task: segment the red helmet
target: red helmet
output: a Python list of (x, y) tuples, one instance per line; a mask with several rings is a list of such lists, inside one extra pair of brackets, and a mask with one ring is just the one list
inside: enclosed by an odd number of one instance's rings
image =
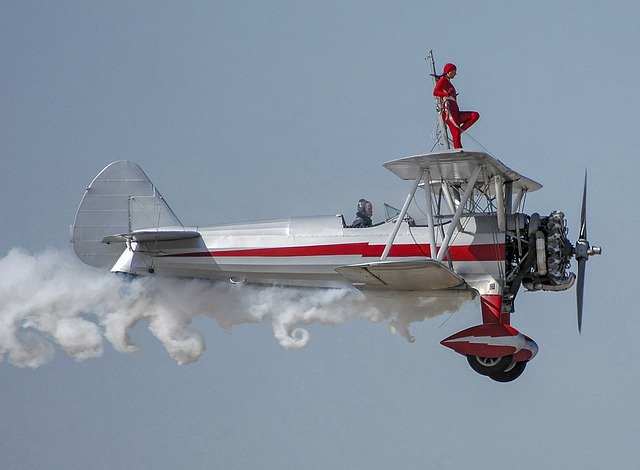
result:
[(454, 64), (450, 63), (446, 63), (448, 64), (445, 64), (443, 73), (446, 74), (447, 74), (452, 71), (457, 70), (457, 68)]

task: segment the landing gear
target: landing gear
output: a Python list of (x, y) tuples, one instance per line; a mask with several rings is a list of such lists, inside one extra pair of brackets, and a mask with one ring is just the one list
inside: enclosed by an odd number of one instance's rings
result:
[(509, 324), (510, 311), (509, 304), (503, 310), (503, 299), (501, 295), (481, 295), (483, 323), (463, 330), (441, 341), (443, 345), (466, 357), (469, 364), (474, 371), (481, 375), (486, 376), (497, 382), (510, 382), (516, 379), (524, 372), (527, 363), (535, 357), (539, 348), (533, 339), (521, 333)]
[(524, 371), (528, 361), (514, 362), (512, 355), (494, 358), (490, 358), (468, 355), (467, 358), (469, 365), (478, 373), (490, 377), (492, 380), (503, 383), (510, 382), (518, 378)]
[(489, 376), (502, 373), (513, 363), (513, 356), (511, 355), (501, 357), (491, 358), (469, 355), (466, 356), (469, 364), (473, 370), (482, 375)]
[(516, 362), (514, 363), (504, 371), (495, 373), (488, 376), (495, 381), (503, 383), (514, 381), (516, 379), (524, 372), (526, 365), (528, 361), (524, 361), (520, 362)]

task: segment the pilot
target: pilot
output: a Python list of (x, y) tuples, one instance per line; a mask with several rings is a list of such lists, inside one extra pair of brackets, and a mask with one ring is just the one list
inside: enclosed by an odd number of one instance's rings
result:
[(372, 223), (373, 208), (371, 202), (365, 199), (359, 199), (357, 207), (356, 217), (351, 226), (352, 228), (356, 228), (371, 227)]
[(453, 142), (454, 148), (462, 148), (461, 139), (461, 133), (465, 131), (475, 123), (480, 117), (478, 112), (474, 111), (460, 111), (457, 102), (457, 93), (451, 81), (457, 74), (457, 69), (455, 65), (451, 63), (447, 63), (444, 67), (443, 74), (436, 77), (438, 80), (433, 91), (433, 95), (442, 99), (443, 104), (442, 117), (446, 123), (450, 130)]

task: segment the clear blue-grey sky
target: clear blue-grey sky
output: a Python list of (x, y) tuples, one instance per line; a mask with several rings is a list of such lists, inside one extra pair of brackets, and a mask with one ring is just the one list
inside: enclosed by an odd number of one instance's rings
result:
[(502, 386), (472, 372), (463, 358), (438, 344), (442, 338), (480, 321), (477, 306), (412, 325), (413, 345), (390, 333), (385, 323), (353, 319), (337, 326), (309, 325), (310, 343), (301, 350), (283, 349), (268, 321), (224, 329), (209, 317), (198, 317), (191, 328), (201, 334), (207, 349), (195, 363), (179, 366), (143, 320), (128, 331), (139, 352), (123, 355), (105, 338), (98, 320), (80, 339), (95, 338), (94, 356), (82, 360), (47, 341), (50, 361), (36, 368), (16, 366), (6, 352), (0, 365), (0, 469), (213, 468), (236, 469), (543, 468), (588, 469), (638, 467), (640, 429), (637, 298), (635, 294), (637, 253), (626, 251), (635, 237), (639, 136), (635, 116), (640, 108), (640, 3), (579, 1), (325, 2), (5, 1), (0, 2), (0, 220), (0, 349), (16, 331), (34, 326), (16, 319), (13, 295), (30, 288), (35, 298), (63, 274), (69, 302), (93, 295), (101, 278), (72, 261), (67, 233), (84, 188), (108, 162), (125, 158), (139, 163), (186, 226), (311, 214), (344, 214), (349, 219), (360, 196), (373, 200), (379, 220), (383, 201), (400, 206), (408, 188), (380, 165), (389, 159), (430, 151), (434, 114), (426, 52), (433, 48), (438, 64), (456, 63), (460, 107), (479, 110), (481, 118), (463, 143), (483, 146), (504, 163), (546, 186), (528, 197), (526, 209), (544, 214), (559, 208), (567, 214), (572, 239), (576, 238), (584, 168), (589, 167), (589, 239), (605, 248), (602, 256), (589, 261), (583, 334), (577, 335), (574, 293), (520, 293), (513, 325), (538, 341), (541, 351), (519, 380)]

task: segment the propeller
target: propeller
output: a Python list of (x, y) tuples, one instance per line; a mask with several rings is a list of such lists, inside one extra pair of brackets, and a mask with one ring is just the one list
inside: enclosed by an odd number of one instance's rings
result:
[(595, 255), (600, 255), (602, 251), (601, 247), (590, 245), (587, 239), (586, 210), (587, 180), (587, 171), (585, 170), (584, 186), (582, 200), (579, 238), (574, 248), (574, 256), (578, 264), (577, 289), (577, 311), (578, 331), (581, 332), (583, 309), (584, 288), (586, 263), (590, 256)]

